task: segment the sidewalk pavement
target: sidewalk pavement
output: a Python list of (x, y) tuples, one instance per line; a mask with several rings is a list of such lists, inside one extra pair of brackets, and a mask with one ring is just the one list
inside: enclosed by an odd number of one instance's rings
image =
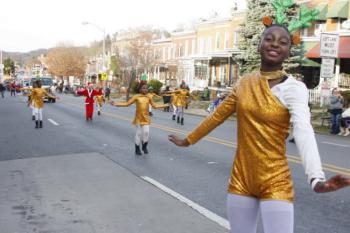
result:
[(62, 233), (207, 233), (227, 232), (227, 230), (197, 212), (193, 209), (128, 171), (103, 155), (96, 153), (65, 155), (6, 161), (0, 162), (0, 220), (1, 232), (16, 233), (53, 232)]

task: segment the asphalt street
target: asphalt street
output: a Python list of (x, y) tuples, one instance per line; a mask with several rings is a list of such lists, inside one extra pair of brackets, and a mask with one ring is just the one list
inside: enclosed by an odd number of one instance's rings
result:
[[(7, 95), (5, 99), (0, 99), (0, 161), (9, 161), (18, 159), (35, 158), (72, 154), (91, 153), (100, 153), (132, 173), (140, 177), (148, 177), (173, 190), (190, 200), (226, 219), (226, 194), (227, 184), (236, 147), (236, 121), (227, 121), (215, 130), (206, 138), (195, 145), (188, 148), (180, 148), (173, 145), (166, 139), (169, 134), (177, 134), (183, 136), (192, 130), (204, 118), (186, 114), (184, 127), (171, 120), (171, 115), (155, 109), (150, 131), (149, 154), (141, 156), (134, 156), (134, 137), (135, 129), (131, 123), (135, 110), (134, 106), (126, 108), (119, 108), (104, 104), (101, 116), (97, 116), (96, 111), (92, 122), (86, 122), (84, 114), (84, 98), (67, 95), (61, 95), (57, 103), (46, 103), (44, 109), (44, 129), (34, 129), (30, 109), (26, 105), (24, 97), (11, 97)], [(289, 165), (292, 172), (296, 195), (295, 208), (295, 233), (346, 233), (350, 231), (350, 188), (335, 193), (319, 194), (313, 193), (309, 187), (298, 154), (296, 145), (286, 142)], [(320, 134), (316, 134), (322, 161), (327, 177), (340, 173), (350, 177), (350, 137), (343, 137)]]

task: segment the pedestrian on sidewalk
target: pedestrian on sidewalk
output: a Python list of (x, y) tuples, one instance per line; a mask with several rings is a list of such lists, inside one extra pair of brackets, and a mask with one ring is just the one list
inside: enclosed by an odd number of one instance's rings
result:
[(340, 131), (340, 121), (343, 107), (344, 101), (343, 97), (341, 96), (340, 91), (336, 88), (335, 87), (332, 91), (332, 95), (330, 97), (330, 103), (331, 123), (331, 134), (338, 134)]
[(106, 98), (108, 102), (110, 99), (110, 95), (111, 91), (109, 87), (106, 87), (105, 90), (105, 100)]
[(142, 155), (140, 147), (142, 144), (142, 151), (146, 154), (148, 154), (148, 148), (147, 148), (149, 141), (149, 127), (151, 123), (149, 113), (149, 104), (154, 108), (163, 108), (168, 106), (164, 104), (162, 105), (158, 105), (154, 104), (153, 100), (148, 95), (148, 89), (147, 82), (141, 81), (139, 85), (138, 90), (139, 94), (135, 95), (130, 99), (126, 102), (121, 103), (119, 102), (111, 102), (111, 105), (119, 107), (127, 107), (135, 103), (136, 105), (136, 109), (135, 116), (133, 122), (136, 128), (135, 141), (135, 155)]
[(169, 140), (179, 146), (187, 147), (194, 144), (207, 135), (235, 112), (237, 116), (238, 128), (237, 134), (238, 146), (228, 186), (227, 211), (232, 233), (240, 232), (249, 233), (256, 233), (258, 216), (261, 214), (265, 233), (293, 233), (294, 209), (293, 203), (294, 195), (292, 179), (286, 155), (286, 146), (285, 142), (291, 122), (294, 126), (294, 136), (308, 179), (308, 183), (313, 191), (320, 193), (335, 191), (350, 185), (350, 179), (338, 174), (327, 181), (323, 172), (314, 133), (310, 121), (310, 113), (308, 107), (308, 91), (305, 85), (286, 73), (283, 69), (282, 64), (289, 56), (292, 43), (295, 39), (285, 26), (273, 24), (266, 28), (262, 34), (258, 49), (261, 56), (260, 71), (247, 74), (237, 83), (233, 90), (214, 112), (202, 121), (198, 127), (182, 139), (174, 135), (169, 135)]
[(15, 97), (16, 95), (16, 86), (15, 82), (12, 82), (10, 85), (10, 95)]
[(87, 84), (87, 88), (86, 88), (83, 90), (77, 90), (77, 95), (82, 95), (86, 97), (85, 101), (86, 111), (86, 121), (92, 121), (93, 114), (94, 108), (94, 97), (102, 94), (100, 91), (96, 90), (93, 88), (93, 84), (90, 82), (88, 83)]
[(36, 88), (34, 84), (33, 86), (34, 88), (32, 89), (31, 94), (31, 100), (33, 101), (35, 117), (35, 128), (43, 128), (43, 113), (44, 101), (44, 97), (47, 96), (53, 99), (57, 99), (58, 98), (50, 94), (43, 88), (40, 80), (37, 80), (36, 83)]
[(4, 93), (6, 88), (5, 87), (3, 83), (0, 83), (0, 89), (1, 97), (4, 98)]
[(103, 93), (103, 89), (101, 88), (99, 88), (99, 92), (102, 94), (96, 96), (95, 99), (96, 97), (96, 103), (98, 111), (98, 116), (102, 115), (101, 114), (103, 104), (105, 101), (105, 99)]
[(346, 110), (342, 113), (341, 118), (340, 133), (338, 135), (346, 136), (350, 135), (350, 103), (348, 103), (348, 106)]

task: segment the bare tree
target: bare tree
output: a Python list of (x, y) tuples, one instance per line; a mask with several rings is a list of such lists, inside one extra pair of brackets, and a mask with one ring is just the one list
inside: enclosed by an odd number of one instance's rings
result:
[(84, 77), (86, 70), (86, 59), (83, 52), (84, 48), (74, 47), (57, 47), (50, 50), (47, 55), (47, 63), (48, 69), (51, 74), (63, 78), (64, 77), (73, 76), (77, 77), (81, 79)]

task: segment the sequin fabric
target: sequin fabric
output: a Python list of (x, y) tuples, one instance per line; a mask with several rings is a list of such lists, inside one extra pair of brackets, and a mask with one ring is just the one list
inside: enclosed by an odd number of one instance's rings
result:
[(288, 111), (272, 93), (268, 84), (266, 73), (263, 75), (259, 72), (248, 75), (241, 79), (232, 92), (219, 106), (216, 111), (209, 116), (193, 131), (187, 137), (188, 143), (193, 144), (199, 140), (224, 121), (236, 111), (238, 128), (237, 132), (238, 144), (229, 182), (228, 187), (228, 192), (236, 194), (250, 196), (265, 200), (284, 200), (292, 202), (294, 198), (293, 186), (286, 156), (286, 151), (285, 142), (290, 125), (290, 116)]
[(148, 95), (139, 94), (134, 96), (126, 102), (122, 102), (116, 103), (113, 105), (120, 107), (125, 107), (129, 106), (134, 103), (136, 104), (136, 111), (135, 116), (133, 122), (134, 125), (148, 125), (151, 123), (149, 113), (149, 105), (152, 105), (153, 108), (163, 108), (167, 106), (168, 105), (155, 105), (153, 101)]

